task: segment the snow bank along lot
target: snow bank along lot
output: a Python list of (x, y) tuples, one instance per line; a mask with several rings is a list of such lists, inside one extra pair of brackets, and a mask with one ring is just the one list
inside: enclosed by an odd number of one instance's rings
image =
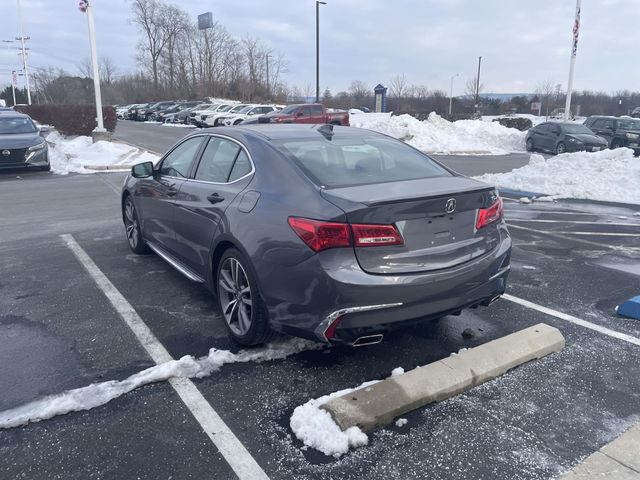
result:
[(79, 173), (95, 173), (108, 166), (110, 170), (128, 170), (131, 166), (141, 162), (150, 161), (154, 162), (158, 160), (158, 156), (126, 144), (101, 141), (94, 143), (90, 137), (84, 136), (69, 138), (60, 135), (57, 131), (53, 131), (45, 138), (49, 145), (49, 155), (52, 173), (65, 174), (72, 172)]
[(525, 150), (525, 133), (516, 129), (504, 127), (496, 122), (486, 122), (478, 120), (462, 120), (454, 122), (450, 122), (432, 112), (426, 121), (421, 121), (409, 115), (392, 116), (388, 113), (359, 114), (350, 116), (350, 124), (355, 127), (368, 129), (380, 132), (402, 140), (414, 147), (426, 152), (444, 154), (487, 154), (500, 155), (515, 152), (521, 152)]
[(640, 204), (640, 159), (634, 157), (632, 149), (621, 148), (613, 150), (604, 150), (600, 152), (584, 152), (566, 153), (546, 159), (538, 154), (531, 155), (528, 165), (507, 173), (497, 174), (486, 174), (476, 178), (481, 181), (493, 184), (499, 187), (540, 193), (559, 198), (568, 198), (596, 200), (635, 204)]

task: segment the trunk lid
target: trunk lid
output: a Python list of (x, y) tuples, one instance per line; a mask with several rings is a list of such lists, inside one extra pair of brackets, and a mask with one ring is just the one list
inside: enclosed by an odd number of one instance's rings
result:
[[(475, 224), (478, 209), (490, 207), (496, 200), (494, 187), (467, 178), (455, 177), (438, 177), (380, 184), (322, 189), (323, 197), (345, 211), (348, 223), (396, 225), (404, 240), (404, 245), (388, 246), (354, 247), (355, 253), (362, 270), (374, 274), (400, 274), (426, 272), (453, 267), (483, 255), (499, 244), (499, 232), (494, 224), (476, 231)], [(456, 207), (451, 211), (451, 203)]]

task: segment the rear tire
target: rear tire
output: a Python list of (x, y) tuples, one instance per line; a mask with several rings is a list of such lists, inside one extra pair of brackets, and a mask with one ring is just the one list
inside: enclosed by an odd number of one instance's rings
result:
[(563, 143), (565, 142), (559, 142), (556, 147), (556, 155), (560, 155), (561, 154), (566, 153), (566, 145)]
[(216, 288), (218, 303), (228, 331), (235, 342), (245, 346), (253, 346), (263, 344), (273, 338), (274, 334), (270, 327), (267, 310), (261, 298), (253, 271), (247, 258), (238, 250), (233, 247), (224, 252), (217, 267), (216, 278)]
[(530, 138), (526, 140), (526, 151), (528, 152), (532, 152), (534, 151), (534, 147), (533, 140)]
[(124, 203), (123, 210), (123, 215), (125, 226), (125, 231), (130, 249), (137, 254), (146, 254), (150, 253), (150, 250), (144, 239), (143, 239), (137, 212), (131, 196), (127, 196)]

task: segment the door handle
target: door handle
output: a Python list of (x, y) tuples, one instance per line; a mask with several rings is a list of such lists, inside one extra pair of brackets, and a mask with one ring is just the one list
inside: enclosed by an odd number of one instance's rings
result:
[(224, 197), (220, 196), (218, 193), (214, 193), (207, 196), (207, 199), (210, 203), (215, 204), (224, 201)]

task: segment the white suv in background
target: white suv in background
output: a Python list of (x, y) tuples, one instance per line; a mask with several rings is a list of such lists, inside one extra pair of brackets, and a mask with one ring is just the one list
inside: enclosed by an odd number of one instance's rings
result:
[(237, 125), (245, 119), (263, 115), (278, 110), (276, 106), (272, 105), (261, 105), (256, 104), (252, 105), (249, 105), (235, 114), (218, 119), (218, 123), (226, 125), (226, 126)]
[(246, 104), (239, 104), (228, 108), (221, 108), (212, 113), (204, 112), (201, 116), (201, 123), (209, 127), (215, 127), (221, 125), (220, 118), (231, 116), (237, 114), (246, 107), (250, 105)]

